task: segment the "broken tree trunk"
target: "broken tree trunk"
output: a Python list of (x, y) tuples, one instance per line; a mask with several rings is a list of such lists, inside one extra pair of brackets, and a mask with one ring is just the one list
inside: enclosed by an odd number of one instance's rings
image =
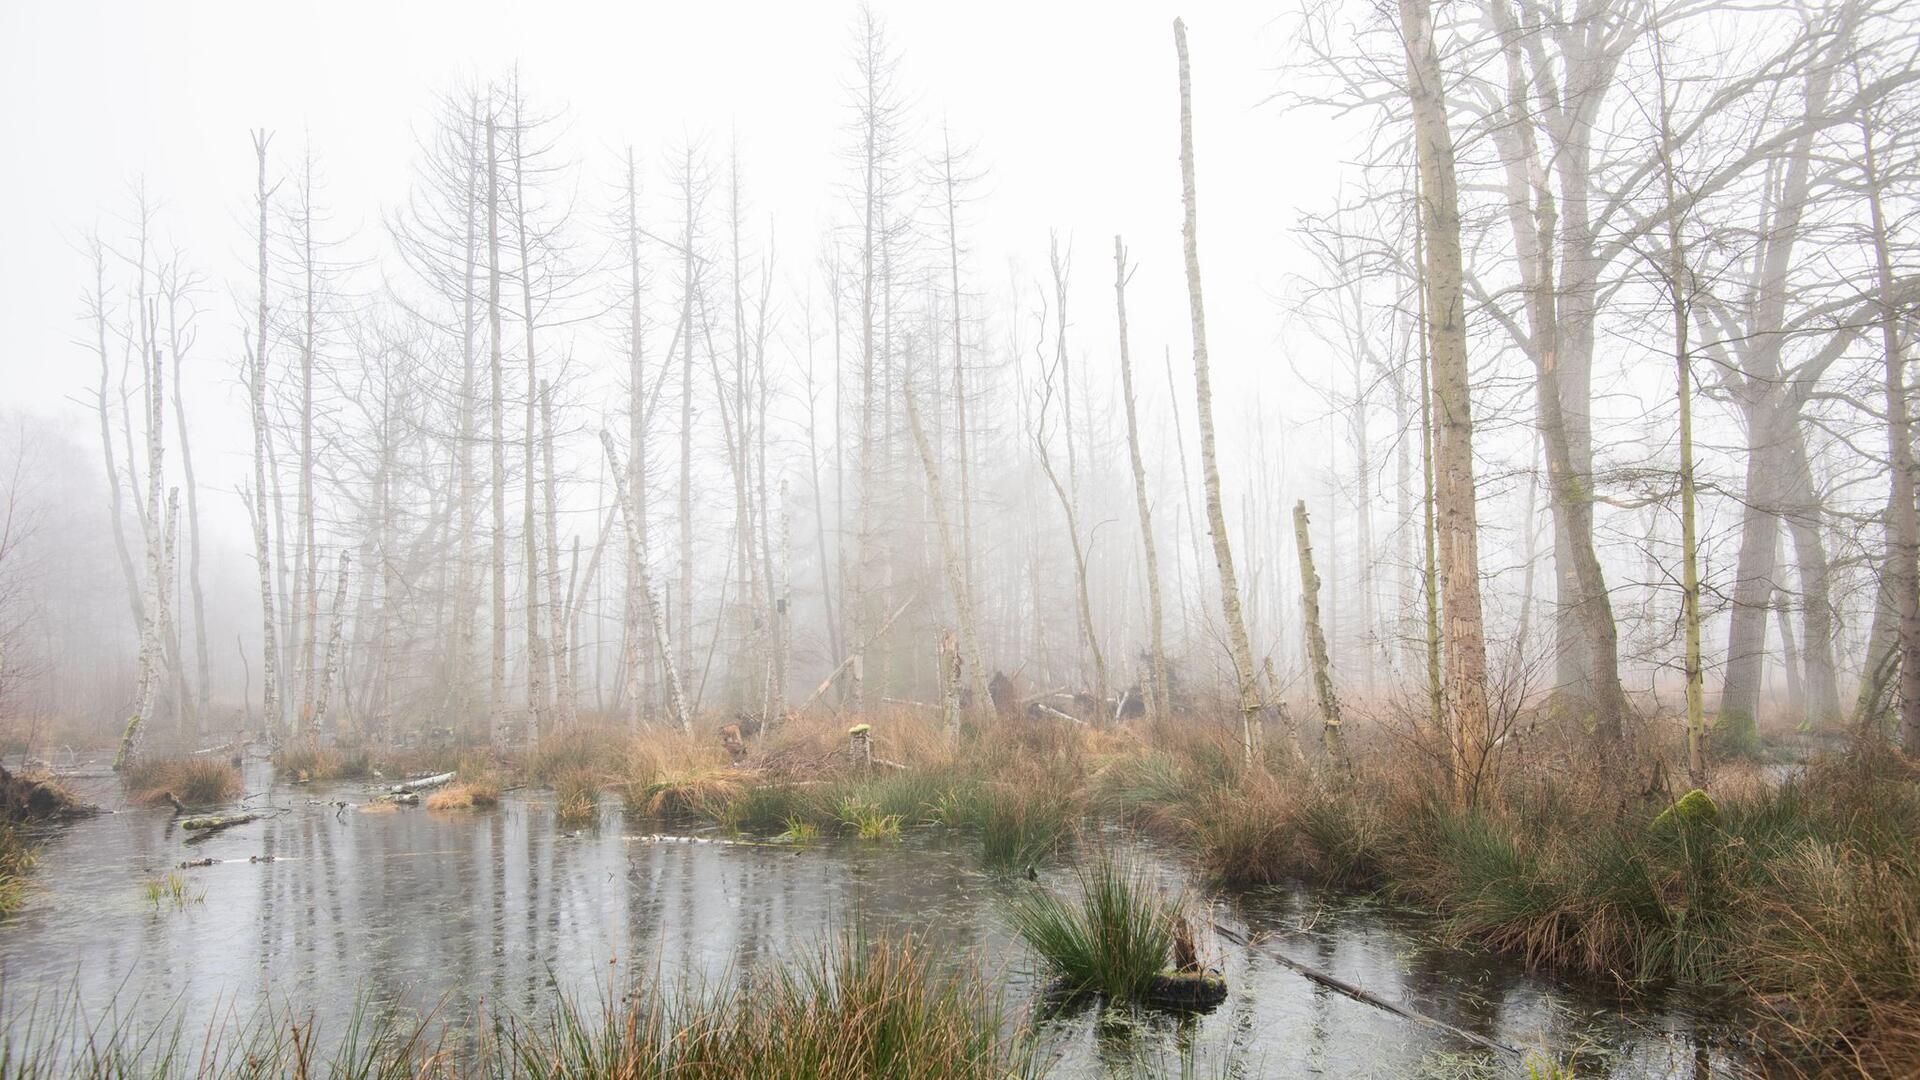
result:
[(1323, 734), (1329, 755), (1337, 760), (1340, 754), (1341, 713), (1332, 678), (1327, 644), (1320, 619), (1319, 596), (1320, 580), (1314, 565), (1308, 527), (1308, 514), (1303, 499), (1296, 502), (1293, 515), (1302, 586), (1302, 600), (1307, 653), (1310, 661), (1315, 695), (1323, 723)]

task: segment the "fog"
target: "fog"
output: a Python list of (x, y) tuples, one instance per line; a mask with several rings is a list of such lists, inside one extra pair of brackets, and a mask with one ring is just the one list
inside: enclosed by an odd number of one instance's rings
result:
[[(11, 499), (40, 549), (9, 550), (10, 710), (105, 726), (134, 710), (157, 537), (176, 533), (160, 708), (196, 732), (231, 726), (264, 690), (253, 510), (267, 506), (279, 689), (311, 713), (346, 554), (335, 724), (457, 726), (529, 710), (528, 661), (574, 687), (561, 712), (652, 716), (663, 692), (598, 434), (609, 429), (632, 475), (656, 596), (695, 711), (767, 713), (863, 650), (869, 694), (934, 701), (937, 637), (967, 602), (983, 672), (1117, 700), (1148, 668), (1149, 598), (1118, 361), (1113, 237), (1124, 236), (1141, 487), (1158, 549), (1164, 653), (1191, 693), (1224, 695), (1236, 676), (1203, 502), (1168, 17), (1145, 12), (850, 10), (488, 12), (410, 5), (401, 14), (277, 8), (264, 24), (222, 4), (173, 11), (69, 5), (8, 11), (4, 287)], [(1894, 301), (1902, 295), (1906, 80), (1893, 13), (1870, 12), (1834, 46), (1816, 16), (1685, 9), (1655, 35), (1620, 15), (1577, 94), (1540, 75), (1541, 116), (1516, 121), (1491, 24), (1460, 12), (1444, 43), (1461, 188), (1479, 555), (1491, 676), (1513, 704), (1616, 681), (1589, 662), (1576, 552), (1594, 552), (1618, 637), (1617, 680), (1642, 714), (1671, 713), (1686, 677), (1671, 293), (1663, 283), (1663, 185), (1683, 198), (1703, 672), (1752, 710), (1758, 694), (1791, 694), (1810, 720), (1839, 719), (1874, 655), (1888, 476), (1874, 241), (1884, 240)], [(1305, 500), (1319, 556), (1321, 622), (1341, 695), (1376, 703), (1413, 692), (1422, 676), (1422, 495), (1408, 127), (1387, 98), (1399, 28), (1364, 10), (1193, 11), (1200, 232), (1223, 514), (1262, 695), (1309, 697), (1292, 505)], [(1521, 132), (1548, 181), (1554, 293), (1538, 308)], [(1560, 440), (1537, 409), (1540, 311), (1561, 323)], [(249, 379), (260, 303), (267, 309), (264, 504), (257, 503)], [(485, 249), (472, 155), (493, 115), (500, 254)], [(267, 281), (260, 292), (253, 131), (265, 132)], [(510, 701), (473, 701), (453, 688), (501, 663)], [(152, 372), (172, 383), (158, 426), (159, 484), (148, 473)], [(1862, 128), (1884, 140), (1873, 185), (1858, 176)], [(500, 421), (488, 426), (487, 361), (498, 341)], [(922, 462), (903, 414), (916, 394), (930, 456)], [(1564, 496), (1548, 478), (1556, 440), (1575, 475)], [(184, 486), (183, 511), (164, 530), (161, 490)], [(1652, 159), (1664, 103), (1674, 152)], [(1886, 187), (1879, 233), (1863, 190)], [(485, 318), (496, 265), (498, 331)]]

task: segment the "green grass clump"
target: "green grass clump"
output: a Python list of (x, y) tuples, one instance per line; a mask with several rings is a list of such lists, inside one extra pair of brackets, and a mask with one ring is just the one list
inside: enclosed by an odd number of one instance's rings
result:
[(785, 829), (778, 835), (778, 839), (792, 843), (804, 845), (815, 842), (822, 836), (819, 826), (810, 821), (796, 818), (787, 820)]
[(1021, 784), (1001, 785), (983, 785), (974, 807), (974, 822), (980, 830), (984, 859), (989, 866), (998, 869), (1015, 869), (1032, 865), (1048, 859), (1067, 841), (1072, 829), (1071, 809), (1059, 792)]
[(181, 874), (173, 871), (166, 874), (144, 880), (141, 887), (142, 894), (148, 904), (157, 910), (164, 906), (170, 906), (175, 909), (182, 909), (190, 903), (198, 903), (204, 901), (205, 891), (195, 891)]
[(760, 835), (776, 835), (789, 830), (794, 822), (802, 822), (818, 831), (821, 824), (837, 824), (821, 805), (814, 789), (784, 784), (756, 784), (740, 790), (737, 795), (726, 800), (718, 815), (718, 823), (733, 832)]
[(841, 801), (838, 808), (838, 815), (843, 826), (861, 840), (891, 840), (900, 837), (902, 819), (899, 814), (886, 813), (879, 805), (856, 796), (848, 796)]
[(1044, 969), (1070, 993), (1098, 993), (1114, 1000), (1142, 1000), (1156, 977), (1167, 968), (1178, 905), (1164, 897), (1143, 871), (1122, 867), (1104, 854), (1076, 872), (1080, 895), (1070, 900), (1041, 888), (1013, 903), (1012, 922), (1019, 935), (1037, 955)]

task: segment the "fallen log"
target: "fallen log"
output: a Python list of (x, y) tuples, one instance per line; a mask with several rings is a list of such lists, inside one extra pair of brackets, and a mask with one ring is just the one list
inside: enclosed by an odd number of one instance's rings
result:
[(1228, 940), (1244, 947), (1259, 947), (1270, 958), (1313, 981), (1361, 1002), (1413, 1021), (1431, 1026), (1482, 1048), (1519, 1057), (1524, 1055), (1522, 1051), (1479, 1034), (1465, 1030), (1375, 994), (1329, 973), (1291, 958), (1275, 949), (1256, 945), (1246, 937), (1215, 922), (1212, 926), (1215, 932)]
[(223, 815), (210, 815), (185, 819), (180, 826), (185, 830), (204, 835), (265, 818), (265, 813), (249, 811), (243, 813)]
[(390, 794), (397, 795), (412, 794), (446, 785), (456, 778), (457, 772), (451, 771), (410, 780), (394, 786), (390, 790)]
[(1088, 726), (1085, 721), (1036, 700), (1029, 708), (1042, 714), (1083, 726)]

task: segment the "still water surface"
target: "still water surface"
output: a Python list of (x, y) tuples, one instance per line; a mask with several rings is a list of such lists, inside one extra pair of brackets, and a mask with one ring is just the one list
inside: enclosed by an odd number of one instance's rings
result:
[[(1194, 1017), (1087, 1006), (1050, 1011), (1005, 913), (1008, 899), (1032, 885), (985, 872), (968, 840), (929, 829), (893, 843), (830, 842), (806, 847), (726, 841), (717, 833), (665, 837), (607, 800), (596, 828), (562, 828), (542, 792), (510, 792), (497, 810), (360, 812), (373, 788), (277, 785), (267, 764), (249, 762), (247, 805), (274, 815), (189, 845), (168, 811), (124, 807), (111, 781), (78, 784), (88, 798), (119, 811), (48, 829), (28, 906), (0, 926), (0, 1010), (14, 1018), (58, 995), (74, 995), (93, 1017), (114, 1010), (198, 1032), (220, 1017), (247, 1016), (263, 1001), (290, 1002), (336, 1033), (359, 1000), (456, 1025), (479, 1009), (538, 1016), (551, 1008), (556, 987), (596, 1001), (605, 987), (639, 977), (676, 986), (734, 978), (763, 962), (827, 943), (856, 921), (868, 932), (913, 933), (954, 963), (982, 964), (1016, 1010), (1038, 1008), (1047, 1075), (1086, 1077), (1194, 1072), (1202, 1076), (1525, 1076), (1521, 1062), (1318, 986), (1270, 957), (1273, 949), (1453, 1025), (1517, 1048), (1571, 1055), (1584, 1076), (1741, 1076), (1741, 1070), (1679, 999), (1628, 1000), (1531, 976), (1512, 961), (1438, 943), (1427, 918), (1346, 899), (1283, 890), (1212, 896), (1213, 918), (1240, 931), (1269, 935), (1260, 948), (1213, 943), (1232, 995), (1218, 1010)], [(198, 901), (155, 908), (141, 882), (203, 857), (215, 865), (181, 870)], [(1175, 858), (1117, 837), (1173, 891), (1198, 889)], [(1068, 888), (1070, 867), (1042, 869), (1041, 884)]]

